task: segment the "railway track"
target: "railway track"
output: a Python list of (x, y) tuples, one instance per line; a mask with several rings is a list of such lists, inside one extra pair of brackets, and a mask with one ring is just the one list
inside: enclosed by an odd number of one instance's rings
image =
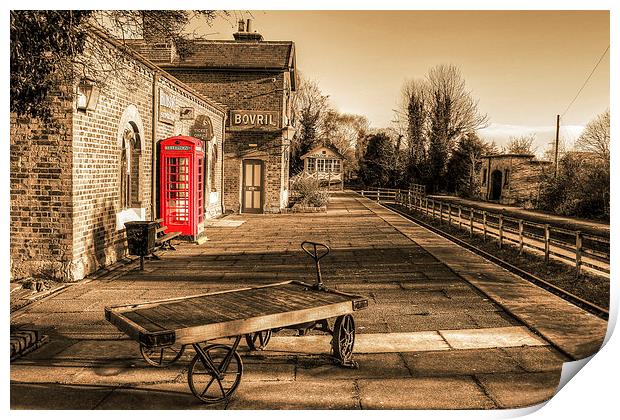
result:
[(485, 251), (431, 225), (402, 210), (393, 204), (382, 203), (383, 205), (393, 211), (425, 228), (434, 232), (477, 254), (523, 278), (528, 281), (566, 300), (592, 314), (607, 321), (609, 317), (609, 311), (593, 303), (583, 299), (536, 276)]

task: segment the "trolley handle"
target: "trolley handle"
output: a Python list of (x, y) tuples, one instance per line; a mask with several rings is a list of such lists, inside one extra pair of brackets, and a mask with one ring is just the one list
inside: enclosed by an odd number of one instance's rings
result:
[[(309, 255), (312, 257), (315, 263), (317, 279), (315, 284), (313, 285), (313, 289), (325, 291), (328, 289), (323, 285), (322, 279), (319, 260), (321, 259), (330, 253), (330, 248), (325, 244), (309, 241), (303, 241), (301, 244), (301, 248)], [(319, 251), (318, 247), (324, 250)]]
[[(328, 245), (321, 243), (309, 241), (303, 241), (301, 244), (301, 248), (309, 255), (313, 258), (314, 261), (318, 263), (318, 261), (330, 253), (330, 248)], [(317, 247), (323, 248), (323, 252), (319, 254), (319, 250)]]

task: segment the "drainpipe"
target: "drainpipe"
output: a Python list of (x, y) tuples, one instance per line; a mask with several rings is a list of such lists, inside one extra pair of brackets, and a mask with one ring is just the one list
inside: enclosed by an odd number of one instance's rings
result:
[(156, 162), (157, 152), (156, 148), (157, 142), (157, 122), (158, 104), (157, 89), (158, 85), (159, 71), (155, 71), (153, 77), (152, 104), (153, 109), (152, 116), (152, 167), (152, 172), (151, 177), (152, 181), (151, 202), (151, 220), (155, 220), (157, 218), (156, 211), (156, 202), (157, 194), (156, 185), (157, 167)]
[(220, 193), (221, 208), (222, 216), (225, 212), (224, 193), (224, 157), (225, 135), (225, 130), (227, 115), (225, 112), (222, 127), (222, 139), (221, 144), (222, 152), (220, 157), (221, 163), (221, 173), (220, 180), (221, 184)]

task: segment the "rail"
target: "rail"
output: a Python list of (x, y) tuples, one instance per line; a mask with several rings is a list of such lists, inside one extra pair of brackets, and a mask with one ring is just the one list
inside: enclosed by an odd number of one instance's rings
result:
[(610, 252), (610, 242), (608, 238), (530, 221), (483, 210), (451, 203), (427, 196), (419, 191), (382, 188), (377, 189), (358, 191), (361, 195), (378, 202), (398, 204), (410, 210), (439, 220), (440, 224), (446, 223), (469, 231), (470, 237), (481, 234), (484, 240), (495, 239), (500, 250), (506, 244), (511, 244), (517, 247), (520, 254), (527, 252), (542, 255), (547, 264), (550, 258), (574, 265), (578, 276), (584, 267), (609, 276)]

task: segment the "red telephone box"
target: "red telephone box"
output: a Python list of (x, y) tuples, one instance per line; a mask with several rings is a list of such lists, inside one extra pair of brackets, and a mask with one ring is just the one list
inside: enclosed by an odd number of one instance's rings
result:
[(197, 237), (204, 229), (204, 151), (202, 141), (193, 137), (177, 136), (160, 141), (160, 216), (163, 220), (163, 224), (171, 231), (179, 231), (185, 236)]

